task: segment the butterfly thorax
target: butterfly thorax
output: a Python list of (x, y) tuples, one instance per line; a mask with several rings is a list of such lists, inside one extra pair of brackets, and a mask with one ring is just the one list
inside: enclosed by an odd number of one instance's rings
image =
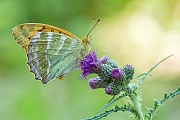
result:
[(83, 50), (82, 48), (81, 52), (81, 56), (82, 58), (81, 59), (85, 58), (91, 51), (91, 37), (90, 36), (86, 36), (86, 37), (82, 39)]

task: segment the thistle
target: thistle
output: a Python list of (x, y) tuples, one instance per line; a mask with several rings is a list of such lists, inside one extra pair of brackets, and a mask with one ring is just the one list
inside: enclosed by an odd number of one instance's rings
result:
[(89, 80), (89, 84), (91, 89), (105, 88), (105, 93), (112, 96), (117, 95), (127, 87), (131, 79), (133, 78), (134, 70), (133, 66), (129, 65), (127, 65), (123, 68), (119, 68), (115, 62), (108, 57), (107, 56), (103, 56), (99, 61), (97, 58), (97, 56), (95, 51), (94, 51), (88, 55), (80, 62), (80, 66), (82, 70), (81, 76), (85, 77), (90, 74), (96, 74), (99, 76), (96, 78), (92, 78)]
[[(142, 120), (151, 120), (155, 114), (154, 114), (158, 107), (162, 105), (166, 100), (171, 99), (176, 96), (180, 94), (180, 87), (176, 90), (172, 92), (169, 94), (165, 94), (163, 99), (159, 101), (156, 100), (153, 108), (148, 108), (149, 112), (143, 112), (141, 108), (140, 97), (137, 92), (137, 89), (139, 86), (145, 79), (149, 74), (150, 76), (150, 72), (154, 69), (162, 62), (168, 58), (172, 56), (172, 55), (169, 56), (165, 58), (153, 66), (149, 71), (144, 73), (137, 76), (134, 76), (134, 68), (132, 65), (128, 64), (121, 68), (117, 65), (115, 61), (106, 56), (104, 56), (98, 60), (97, 56), (95, 51), (94, 51), (88, 55), (80, 62), (80, 66), (82, 70), (81, 76), (85, 78), (89, 75), (92, 74), (96, 74), (97, 76), (96, 78), (92, 78), (89, 80), (89, 84), (90, 88), (94, 90), (97, 89), (103, 89), (105, 90), (105, 94), (109, 95), (113, 97), (107, 104), (98, 111), (98, 113), (101, 112), (111, 105), (116, 103), (115, 102), (125, 97), (127, 97), (130, 99), (122, 106), (120, 106), (116, 105), (113, 109), (107, 110), (106, 111), (91, 118), (86, 119), (89, 120), (97, 120), (107, 116), (108, 115), (114, 112), (123, 111), (127, 111), (134, 115), (133, 119)], [(138, 83), (132, 83), (130, 82), (134, 79), (141, 77), (137, 82)], [(117, 98), (114, 97), (118, 96)]]

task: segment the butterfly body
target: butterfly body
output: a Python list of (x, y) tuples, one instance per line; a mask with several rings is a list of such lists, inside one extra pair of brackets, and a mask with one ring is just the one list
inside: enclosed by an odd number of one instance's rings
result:
[(74, 67), (78, 65), (79, 61), (85, 57), (91, 51), (91, 47), (89, 39), (89, 35), (83, 39), (82, 40), (77, 37), (69, 32), (64, 30), (63, 29), (48, 25), (39, 23), (24, 23), (26, 24), (21, 24), (14, 27), (12, 31), (13, 31), (13, 35), (15, 39), (25, 50), (27, 54), (28, 59), (27, 63), (30, 67), (30, 72), (34, 73), (35, 77), (37, 80), (41, 80), (44, 84), (48, 82), (53, 79), (58, 78), (62, 79), (70, 73)]

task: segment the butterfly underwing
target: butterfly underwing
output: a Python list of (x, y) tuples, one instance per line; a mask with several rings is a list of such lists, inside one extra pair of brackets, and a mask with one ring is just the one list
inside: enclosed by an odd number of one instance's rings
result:
[(71, 33), (67, 31), (60, 28), (45, 24), (37, 23), (25, 23), (16, 26), (12, 29), (12, 33), (16, 42), (22, 46), (22, 48), (26, 51), (27, 57), (28, 58), (27, 63), (30, 67), (30, 71), (35, 74), (35, 79), (40, 80), (44, 84), (45, 84), (52, 80), (56, 78), (62, 79), (66, 76), (72, 71), (75, 66), (78, 66), (79, 62), (87, 55), (88, 55), (91, 50), (90, 38), (88, 34), (84, 39), (80, 39)]

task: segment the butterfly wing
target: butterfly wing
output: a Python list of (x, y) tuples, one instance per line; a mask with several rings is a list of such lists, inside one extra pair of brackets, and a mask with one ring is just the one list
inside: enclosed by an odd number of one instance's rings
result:
[(18, 43), (19, 44), (26, 50), (26, 52), (28, 51), (28, 47), (30, 43), (31, 38), (35, 36), (38, 32), (53, 32), (63, 34), (69, 36), (73, 38), (75, 38), (80, 41), (81, 41), (80, 39), (71, 33), (67, 31), (60, 28), (55, 27), (50, 25), (38, 23), (23, 23), (25, 24), (21, 24), (16, 26), (12, 29), (12, 33), (15, 39)]
[[(27, 62), (30, 67), (31, 71), (35, 74), (35, 78), (42, 81), (42, 83), (46, 83), (52, 79), (68, 75), (78, 62), (78, 61), (77, 57), (82, 49), (82, 44), (80, 40), (75, 36), (70, 36), (71, 34), (70, 33), (66, 31), (54, 32), (57, 29), (53, 29), (54, 31), (50, 30), (42, 31), (46, 29), (41, 30), (36, 28), (35, 27), (34, 29), (35, 25), (31, 26), (23, 24), (22, 26), (20, 25), (13, 29), (13, 33), (14, 37), (19, 44), (26, 50), (28, 59), (28, 62)], [(32, 30), (35, 29), (35, 31)]]

